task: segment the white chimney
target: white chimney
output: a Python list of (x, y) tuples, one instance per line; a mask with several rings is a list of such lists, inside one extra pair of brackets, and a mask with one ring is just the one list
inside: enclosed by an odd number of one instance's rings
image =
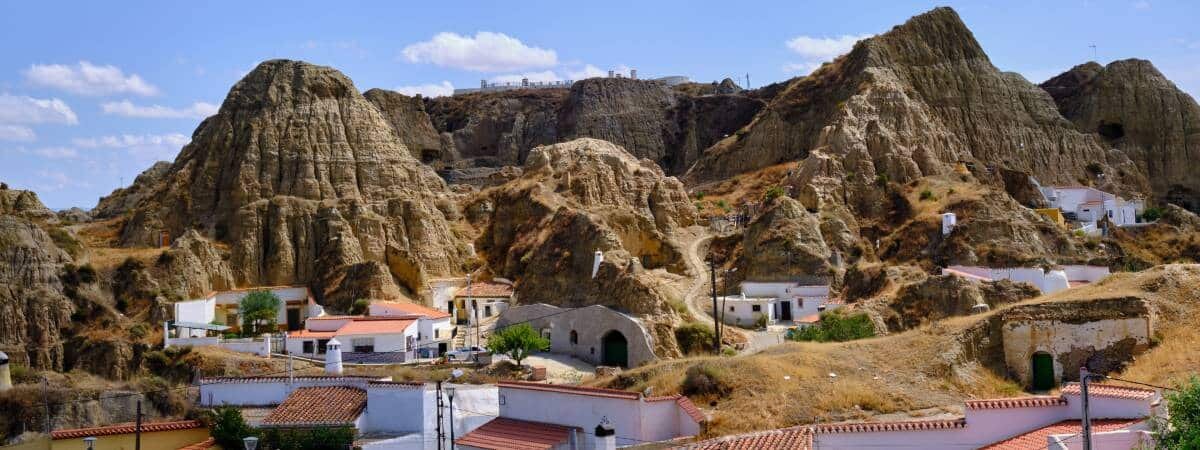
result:
[(340, 351), (341, 343), (335, 338), (334, 338), (327, 342), (326, 351), (325, 372), (330, 375), (341, 375), (343, 371), (341, 349)]
[(613, 70), (609, 70), (608, 73), (608, 77), (610, 78), (614, 77), (614, 72)]
[(635, 69), (630, 69), (630, 73), (629, 78), (633, 79), (637, 79), (637, 70)]
[(955, 213), (948, 213), (942, 213), (942, 235), (946, 236), (951, 233), (956, 226), (956, 217)]
[(0, 392), (5, 391), (12, 388), (10, 365), (10, 360), (7, 354), (3, 352), (0, 352)]
[(594, 432), (595, 440), (595, 450), (613, 450), (617, 449), (616, 442), (615, 430), (612, 424), (608, 420), (605, 416), (597, 427), (596, 425)]
[(597, 274), (601, 264), (603, 262), (604, 256), (602, 251), (597, 250), (594, 254), (594, 258), (592, 274), (592, 278), (595, 278)]

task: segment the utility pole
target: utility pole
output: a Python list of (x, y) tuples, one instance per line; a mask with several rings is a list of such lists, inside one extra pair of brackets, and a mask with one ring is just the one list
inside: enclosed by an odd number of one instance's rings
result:
[(48, 381), (47, 377), (43, 375), (42, 380), (43, 396), (45, 408), (45, 418), (44, 429), (46, 435), (50, 435), (52, 430), (51, 427), (51, 422), (50, 405), (48, 391)]
[(710, 269), (710, 277), (712, 292), (712, 300), (714, 327), (714, 353), (719, 355), (721, 348), (721, 331), (719, 321), (719, 316), (720, 312), (717, 300), (717, 290), (715, 274), (715, 258), (710, 257), (709, 261)]
[(745, 76), (746, 78), (746, 89), (750, 89), (750, 76), (747, 72)]
[(1082, 410), (1081, 418), (1082, 424), (1083, 450), (1092, 450), (1091, 427), (1089, 410), (1088, 387), (1088, 382), (1090, 374), (1086, 367), (1080, 367), (1081, 406)]
[(443, 422), (443, 412), (442, 389), (442, 381), (436, 381), (436, 420), (436, 427), (437, 449), (440, 450), (444, 450), (444, 435), (442, 430)]
[(142, 421), (142, 400), (139, 398), (137, 402), (135, 428), (135, 450), (141, 450), (140, 441), (141, 443)]

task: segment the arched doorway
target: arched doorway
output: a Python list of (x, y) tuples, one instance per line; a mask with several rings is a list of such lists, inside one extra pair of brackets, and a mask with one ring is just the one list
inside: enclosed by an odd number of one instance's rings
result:
[(1046, 352), (1035, 352), (1032, 357), (1032, 386), (1035, 391), (1044, 391), (1052, 389), (1055, 384), (1054, 377), (1053, 356)]
[(618, 331), (612, 330), (603, 336), (602, 341), (602, 347), (601, 364), (605, 366), (613, 366), (628, 367), (628, 343), (624, 335)]

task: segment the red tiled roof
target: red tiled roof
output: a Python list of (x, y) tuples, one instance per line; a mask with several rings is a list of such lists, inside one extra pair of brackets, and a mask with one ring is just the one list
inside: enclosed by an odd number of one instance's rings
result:
[(348, 335), (391, 334), (402, 333), (417, 321), (413, 319), (403, 319), (377, 320), (355, 320), (348, 323), (339, 328), (335, 333), (337, 336)]
[[(249, 383), (288, 381), (289, 377), (285, 376), (251, 376), (249, 377), (206, 377), (199, 380), (199, 384)], [(307, 375), (305, 376), (295, 376), (290, 379), (297, 381), (330, 381), (353, 380), (362, 380), (371, 381), (380, 380), (380, 377), (368, 376), (343, 375), (339, 376)]]
[(365, 316), (351, 315), (325, 315), (312, 317), (307, 318), (308, 321), (315, 320), (352, 320), (363, 317)]
[(633, 400), (637, 400), (642, 397), (639, 393), (610, 389), (547, 384), (515, 381), (499, 381), (496, 386), (503, 388), (509, 388), (563, 393), (568, 394)]
[(812, 433), (810, 428), (806, 426), (794, 427), (722, 437), (681, 446), (673, 447), (674, 450), (759, 450), (763, 449), (784, 450), (812, 450)]
[(964, 403), (967, 409), (997, 409), (1020, 408), (1043, 407), (1064, 405), (1067, 403), (1061, 396), (1032, 396), (1028, 397), (1022, 397), (974, 400), (968, 400)]
[(311, 387), (299, 388), (294, 391), (262, 421), (262, 426), (267, 427), (345, 426), (352, 425), (366, 407), (367, 397), (365, 390), (349, 387), (331, 386), (329, 387)]
[(907, 431), (919, 431), (964, 428), (966, 424), (964, 417), (956, 419), (930, 420), (902, 421), (878, 422), (843, 423), (821, 424), (814, 426), (814, 432), (822, 434), (882, 432)]
[(519, 420), (500, 417), (494, 419), (456, 440), (455, 444), (491, 450), (547, 450), (567, 441), (573, 428), (560, 425)]
[(699, 409), (688, 397), (680, 396), (676, 401), (677, 405), (697, 423), (705, 422), (708, 418)]
[(178, 450), (205, 450), (216, 447), (215, 438), (210, 437), (199, 442), (179, 448)]
[(374, 303), (382, 305), (389, 309), (395, 310), (409, 314), (421, 315), (433, 319), (447, 318), (452, 316), (447, 312), (439, 310), (422, 305), (411, 303), (388, 301), (379, 301)]
[(492, 282), (476, 282), (467, 287), (461, 289), (456, 293), (455, 297), (511, 297), (513, 293), (513, 286), (508, 284)]
[[(1064, 434), (1069, 435), (1080, 433), (1082, 429), (1081, 421), (1075, 420), (1068, 420), (1060, 422), (1000, 441), (982, 448), (984, 449), (999, 450), (1034, 450), (1047, 448), (1048, 437), (1052, 435)], [(1143, 419), (1112, 419), (1108, 420), (1092, 420), (1092, 432), (1104, 432), (1121, 430), (1143, 421)]]
[[(1089, 396), (1134, 400), (1145, 400), (1151, 398), (1158, 393), (1154, 390), (1107, 384), (1089, 384), (1088, 389)], [(1060, 392), (1064, 395), (1072, 395), (1077, 396), (1081, 395), (1079, 383), (1066, 383)]]
[[(52, 440), (75, 439), (91, 436), (96, 436), (94, 437), (135, 433), (136, 429), (135, 423), (132, 422), (100, 427), (60, 430), (52, 431), (51, 436)], [(204, 427), (202, 422), (195, 420), (142, 423), (142, 433), (196, 429)]]
[(288, 338), (302, 338), (325, 339), (335, 337), (335, 332), (331, 331), (321, 331), (300, 330), (296, 331), (292, 331), (288, 332)]

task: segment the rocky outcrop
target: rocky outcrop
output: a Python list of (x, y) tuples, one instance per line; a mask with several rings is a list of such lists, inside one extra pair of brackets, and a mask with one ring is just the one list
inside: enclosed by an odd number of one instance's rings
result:
[(237, 287), (232, 269), (227, 259), (229, 253), (222, 250), (214, 243), (195, 230), (189, 230), (173, 242), (171, 248), (167, 250), (158, 258), (156, 265), (161, 283), (169, 287), (181, 298), (199, 298), (209, 292), (232, 289)]
[(425, 102), (421, 96), (411, 97), (396, 92), (379, 89), (371, 89), (363, 94), (365, 98), (377, 107), (411, 153), (413, 157), (427, 163), (444, 159), (441, 139), (438, 132), (434, 129), (430, 118), (425, 109)]
[[(664, 269), (678, 273), (687, 271), (682, 248), (671, 235), (678, 229), (693, 224), (696, 216), (681, 184), (649, 160), (638, 160), (614, 144), (594, 139), (581, 139), (532, 150), (521, 177), (483, 193), (470, 210), (490, 211), (484, 233), (476, 242), (494, 274), (516, 280), (517, 297), (524, 303), (545, 303), (563, 306), (607, 305), (636, 314), (673, 314), (670, 302), (679, 295), (656, 281), (649, 269)], [(594, 252), (602, 252), (604, 261), (593, 279)]]
[(824, 201), (853, 205), (861, 213), (877, 201), (872, 181), (881, 176), (901, 184), (923, 176), (950, 173), (961, 160), (982, 167), (999, 166), (1032, 174), (1044, 183), (1077, 184), (1088, 175), (1087, 165), (1100, 165), (1106, 173), (1121, 174), (1104, 180), (1113, 191), (1134, 192), (1145, 190), (1148, 182), (1128, 157), (1120, 151), (1109, 151), (1094, 136), (1079, 132), (1059, 114), (1051, 96), (1018, 75), (997, 70), (955, 12), (948, 8), (936, 8), (882, 34), (856, 43), (852, 51), (806, 77), (792, 80), (749, 125), (708, 149), (687, 175), (689, 181), (712, 180), (784, 162), (799, 160), (798, 184), (815, 186)]
[(1008, 280), (979, 282), (952, 275), (930, 276), (922, 281), (902, 285), (894, 295), (885, 297), (880, 301), (868, 302), (866, 309), (877, 314), (890, 332), (903, 331), (950, 317), (970, 315), (977, 312), (976, 305), (986, 305), (988, 310), (1004, 305), (1035, 297), (1041, 294), (1038, 289), (1026, 283), (1014, 283)]
[(567, 89), (538, 89), (509, 91), (494, 93), (478, 93), (425, 100), (434, 128), (441, 132), (446, 151), (441, 159), (443, 163), (460, 168), (474, 166), (492, 167), (523, 165), (531, 148), (560, 142), (558, 127), (558, 109), (567, 95)]
[[(1147, 178), (1155, 200), (1177, 204), (1193, 211), (1200, 211), (1200, 174), (1193, 167), (1200, 155), (1200, 105), (1160, 73), (1149, 61), (1133, 59), (1112, 62), (1107, 67), (1091, 62), (1077, 66), (1041, 85), (1055, 100), (1061, 113), (1075, 124), (1080, 131), (1096, 135), (1107, 145), (1120, 149), (1136, 163), (1138, 172)], [(1104, 171), (1106, 178), (1124, 178), (1128, 173)]]
[(830, 274), (834, 266), (831, 261), (832, 252), (826, 245), (817, 216), (805, 210), (799, 202), (786, 196), (774, 200), (765, 211), (751, 222), (744, 233), (741, 256), (737, 260), (737, 279), (762, 280), (788, 280), (806, 276), (814, 276), (822, 279)]
[(71, 328), (74, 305), (64, 294), (59, 276), (64, 264), (70, 262), (70, 257), (56, 246), (48, 234), (32, 222), (9, 214), (0, 215), (0, 349), (21, 364), (44, 369), (62, 369), (64, 361), (64, 340), (59, 330)]
[(91, 212), (92, 217), (98, 219), (105, 219), (120, 216), (128, 213), (154, 191), (159, 181), (171, 168), (171, 162), (159, 161), (138, 175), (129, 187), (115, 189), (110, 195), (101, 198), (95, 208)]
[(361, 95), (349, 79), (334, 69), (294, 61), (273, 60), (262, 63), (234, 86), (217, 114), (203, 121), (166, 174), (162, 175), (151, 194), (139, 201), (121, 233), (124, 245), (144, 245), (156, 242), (162, 230), (178, 237), (192, 228), (205, 237), (229, 245), (229, 268), (237, 286), (309, 283), (344, 266), (372, 261), (386, 264), (391, 281), (415, 292), (428, 277), (458, 273), (472, 252), (451, 229), (446, 215), (456, 213), (453, 203), (444, 199), (447, 186), (432, 170), (415, 159), (377, 108)]
[(0, 189), (0, 215), (12, 215), (30, 219), (41, 220), (49, 220), (53, 221), (57, 219), (57, 215), (43, 204), (34, 191), (12, 189), (8, 189), (6, 184), (3, 189)]

